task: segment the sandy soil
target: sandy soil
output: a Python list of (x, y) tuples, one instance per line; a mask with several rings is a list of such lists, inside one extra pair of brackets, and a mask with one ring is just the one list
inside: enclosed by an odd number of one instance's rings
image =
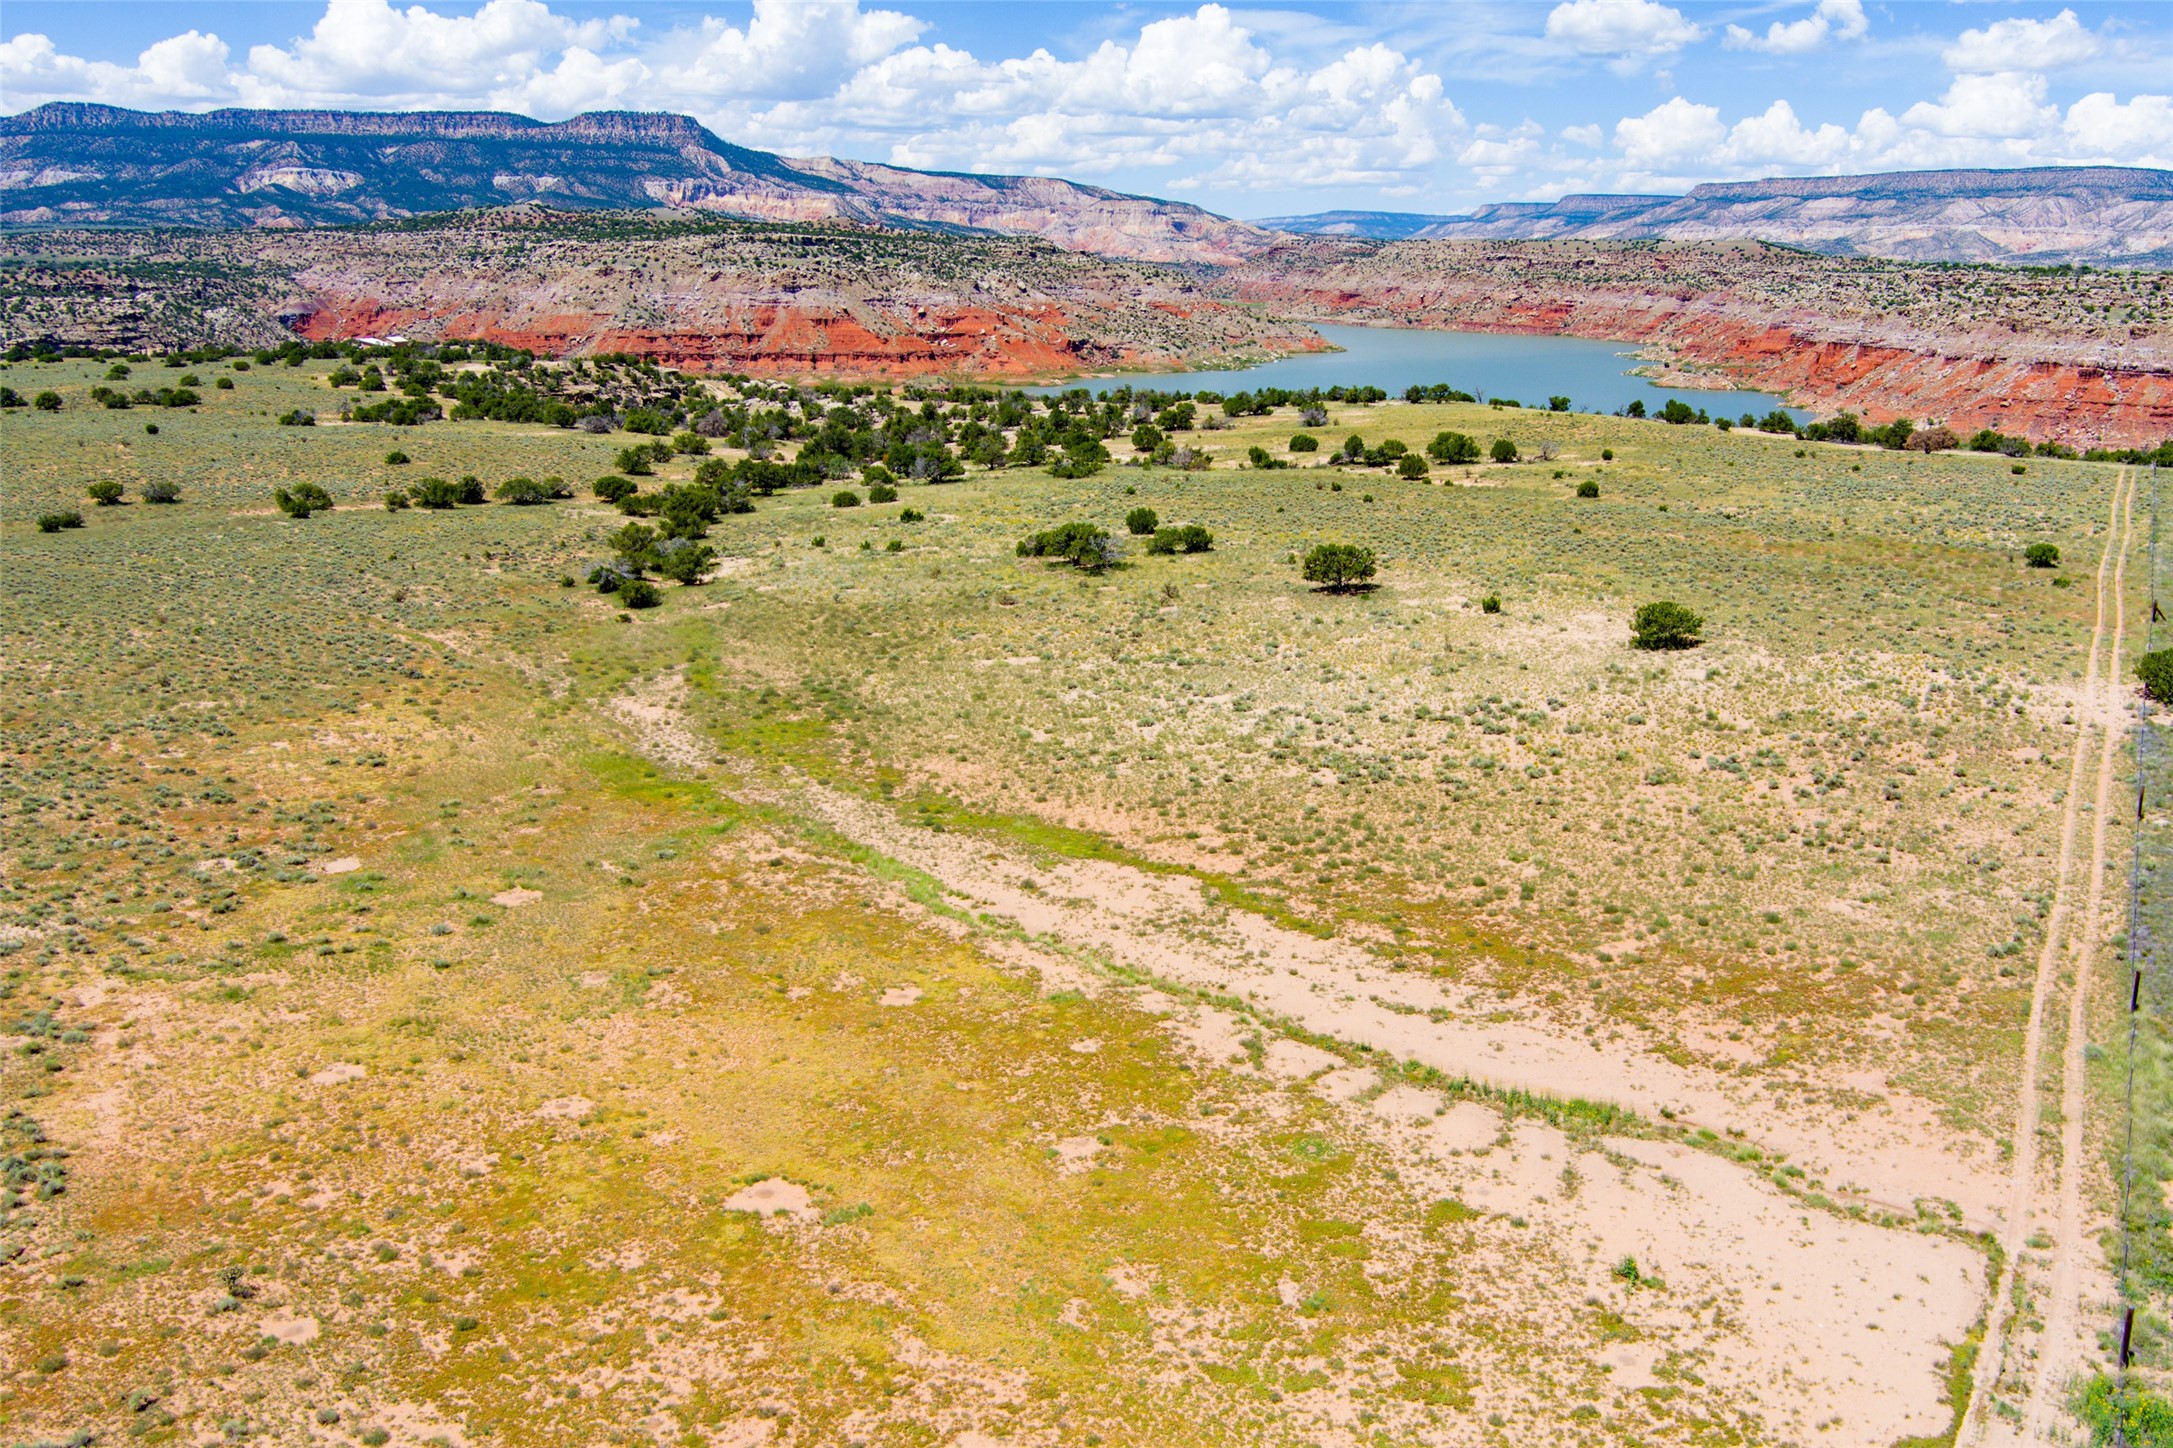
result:
[[(939, 877), (975, 911), (1011, 918), (1030, 935), (1049, 937), (1199, 990), (1234, 992), (1261, 1010), (1321, 1033), (1504, 1087), (1613, 1102), (1655, 1118), (1666, 1107), (1686, 1124), (1739, 1133), (1821, 1178), (1861, 1188), (1851, 1198), (1913, 1216), (1918, 1198), (1951, 1199), (1973, 1225), (1994, 1221), (2004, 1184), (1983, 1144), (1953, 1138), (1927, 1104), (1891, 1087), (1878, 1105), (1847, 1117), (1777, 1101), (1756, 1078), (1721, 1077), (1616, 1044), (1555, 1031), (1536, 1011), (1518, 1010), (1518, 1021), (1488, 1021), (1504, 1004), (1490, 991), (1483, 1007), (1456, 984), (1387, 968), (1357, 944), (1308, 936), (1254, 915), (1208, 905), (1194, 881), (1093, 861), (1036, 862), (990, 850), (984, 842), (912, 828), (879, 806), (811, 785), (802, 803), (836, 829)], [(1021, 877), (1041, 880), (1032, 893), (1019, 887)]]
[[(1255, 1019), (1140, 989), (1141, 1005), (1169, 1014), (1173, 1035), (1206, 1062), (1287, 1081), (1303, 1080), (1396, 1154), (1404, 1180), (1474, 1211), (1525, 1223), (1579, 1266), (1571, 1289), (1620, 1311), (1643, 1335), (1616, 1352), (1609, 1379), (1617, 1391), (1634, 1391), (1663, 1359), (1744, 1384), (1769, 1427), (1784, 1436), (1871, 1445), (1942, 1430), (1950, 1419), (1939, 1390), (1947, 1350), (1968, 1332), (1984, 1301), (1984, 1259), (1960, 1242), (1811, 1209), (1755, 1171), (1693, 1146), (1624, 1138), (1580, 1146), (1558, 1129), (1379, 1077), (1316, 1045), (1280, 1037), (1261, 1049)], [(1982, 1221), (1995, 1205), (1999, 1180), (1965, 1144), (1947, 1140), (1926, 1107), (1898, 1093), (1848, 1122), (1782, 1108), (1749, 1083), (1711, 1077), (1621, 1048), (1562, 1038), (1528, 1022), (1489, 1022), (1450, 986), (1386, 969), (1355, 944), (1314, 938), (1204, 903), (1194, 882), (1097, 862), (1028, 860), (974, 839), (913, 829), (879, 806), (811, 785), (795, 801), (837, 829), (942, 879), (963, 907), (1016, 920), (1033, 942), (1022, 954), (1090, 952), (1203, 992), (1226, 992), (1314, 1032), (1503, 1086), (1614, 1101), (1656, 1116), (1659, 1107), (1783, 1150), (1815, 1174), (1853, 1181), (1910, 1216), (1915, 1198), (1953, 1199)], [(1091, 1163), (1091, 1137), (1052, 1143), (1062, 1171)], [(1513, 1292), (1541, 1291), (1529, 1265), (1503, 1264)], [(1627, 1257), (1666, 1287), (1641, 1286), (1616, 1271)]]
[[(1995, 1312), (1988, 1326), (1960, 1441), (1965, 1444), (2016, 1445), (2043, 1441), (2062, 1423), (2066, 1380), (2087, 1363), (2099, 1314), (2083, 1312), (2081, 1301), (2110, 1302), (2111, 1289), (2094, 1250), (2094, 1224), (2085, 1224), (2080, 1184), (2084, 1170), (2084, 1052), (2088, 989), (2103, 928), (2104, 876), (2111, 791), (2125, 719), (2119, 669), (2125, 631), (2124, 582), (2127, 555), (2133, 544), (2133, 473), (2123, 468), (2112, 492), (2104, 549), (2096, 573), (2096, 619), (2076, 711), (2078, 726), (2062, 813), (2059, 880), (2034, 983), (2017, 1104), (2016, 1152), (2001, 1238), (2006, 1261), (1992, 1301), (2005, 1303), (2019, 1274), (2027, 1292), (2043, 1295), (2043, 1328), (2027, 1343), (2027, 1313), (2013, 1321)], [(2064, 971), (2071, 982), (2063, 1052), (2060, 1153), (2053, 1197), (2047, 1201), (2039, 1150), (2045, 1018)], [(2077, 845), (2093, 731), (2099, 743), (2093, 800), (2091, 853), (2082, 907), (2077, 913)], [(2021, 1388), (2026, 1377), (2027, 1402), (2020, 1425), (1989, 1411), (1994, 1391)], [(2052, 1237), (2049, 1263), (2024, 1255), (2029, 1238), (2041, 1229)]]

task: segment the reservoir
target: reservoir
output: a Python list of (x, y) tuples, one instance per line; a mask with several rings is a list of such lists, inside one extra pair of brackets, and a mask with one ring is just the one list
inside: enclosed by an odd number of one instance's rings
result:
[[(1274, 386), (1294, 390), (1371, 384), (1399, 397), (1408, 386), (1444, 383), (1484, 400), (1513, 398), (1528, 408), (1545, 408), (1551, 396), (1567, 395), (1575, 411), (1613, 413), (1637, 399), (1655, 413), (1671, 398), (1733, 420), (1747, 411), (1761, 418), (1783, 402), (1769, 394), (1746, 391), (1692, 390), (1657, 386), (1629, 370), (1639, 365), (1632, 344), (1565, 337), (1316, 324), (1315, 331), (1342, 351), (1297, 355), (1250, 368), (1162, 373), (1130, 373), (1029, 390), (1040, 394), (1083, 385), (1098, 392), (1125, 386), (1145, 390), (1234, 392)], [(1800, 423), (1811, 414), (1789, 408)]]

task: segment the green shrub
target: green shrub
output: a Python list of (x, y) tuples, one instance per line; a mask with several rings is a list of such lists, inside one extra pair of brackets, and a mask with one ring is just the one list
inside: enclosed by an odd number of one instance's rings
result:
[(227, 391), (234, 390), (235, 385), (232, 378), (227, 376), (220, 376), (214, 380), (213, 386), (215, 390)]
[(1309, 434), (1301, 433), (1293, 436), (1288, 443), (1288, 450), (1295, 453), (1311, 453), (1317, 451), (1319, 446), (1318, 439)]
[(310, 427), (315, 425), (314, 413), (307, 409), (297, 408), (279, 416), (277, 423), (282, 426)]
[(2145, 694), (2152, 700), (2162, 703), (2173, 703), (2173, 648), (2143, 654), (2136, 665), (2136, 672), (2144, 687)]
[(2059, 567), (2060, 551), (2057, 545), (2046, 542), (2030, 544), (2024, 551), (2024, 557), (2028, 565), (2033, 568), (2049, 569)]
[(412, 484), (407, 495), (416, 506), (431, 510), (443, 510), (452, 508), (460, 502), (463, 490), (460, 484), (438, 477), (425, 477)]
[(1088, 572), (1096, 572), (1116, 562), (1120, 554), (1106, 530), (1085, 522), (1073, 522), (1038, 533), (1020, 542), (1016, 549), (1018, 556), (1047, 558), (1067, 562)]
[(395, 449), (390, 451), (384, 456), (384, 463), (388, 466), (403, 466), (409, 464), (411, 459), (403, 450)]
[(638, 484), (625, 477), (614, 474), (608, 474), (597, 478), (592, 488), (595, 498), (608, 504), (616, 504), (638, 492)]
[(84, 525), (81, 512), (72, 509), (39, 514), (36, 520), (40, 532), (50, 533), (57, 532), (67, 528), (80, 528)]
[(673, 539), (659, 546), (655, 554), (657, 571), (666, 578), (684, 585), (692, 585), (699, 582), (716, 560), (715, 550), (707, 545), (683, 539)]
[(1489, 456), (1494, 463), (1517, 463), (1519, 455), (1516, 444), (1508, 438), (1498, 438), (1490, 445)]
[(552, 501), (552, 490), (547, 486), (522, 474), (509, 479), (498, 488), (495, 495), (499, 501), (518, 506), (530, 506), (544, 504)]
[(59, 393), (51, 390), (43, 390), (33, 400), (33, 406), (39, 411), (54, 412), (60, 411), (64, 403)]
[(654, 584), (645, 579), (628, 579), (620, 585), (618, 592), (621, 601), (628, 609), (645, 609), (657, 606), (662, 600), (661, 593)]
[(909, 506), (901, 510), (899, 517), (900, 523), (909, 523), (925, 521), (925, 515), (915, 508)]
[(1612, 461), (1614, 458), (1614, 454), (1611, 448), (1603, 448), (1601, 452), (1602, 461)]
[(875, 482), (868, 487), (868, 502), (875, 504), (882, 504), (896, 501), (898, 497), (897, 487), (887, 483)]
[(405, 510), (410, 507), (410, 499), (404, 490), (394, 489), (387, 492), (384, 499), (384, 506), (388, 512), (396, 512)]
[(1128, 532), (1135, 536), (1148, 536), (1154, 534), (1159, 524), (1158, 514), (1152, 507), (1141, 506), (1132, 509), (1126, 514), (1125, 523)]
[(1641, 606), (1633, 617), (1632, 646), (1648, 650), (1667, 650), (1694, 647), (1701, 641), (1699, 636), (1703, 623), (1702, 617), (1673, 601), (1655, 601)]
[(1502, 601), (1499, 595), (1491, 593), (1482, 598), (1480, 605), (1483, 613), (1493, 615), (1501, 613), (1502, 609)]
[(91, 483), (86, 487), (86, 493), (98, 506), (114, 506), (120, 504), (125, 492), (124, 485), (116, 480), (102, 479)]
[(850, 489), (840, 489), (832, 495), (830, 501), (832, 506), (839, 509), (854, 508), (860, 506), (862, 502), (859, 494)]
[(180, 500), (180, 489), (178, 484), (168, 480), (154, 480), (143, 485), (142, 491), (144, 502), (152, 504), (175, 504)]
[(1595, 480), (1587, 479), (1580, 482), (1576, 489), (1576, 496), (1580, 498), (1599, 498), (1601, 489)]
[(2099, 1448), (2123, 1441), (2131, 1448), (2173, 1448), (2173, 1403), (2139, 1384), (2124, 1388), (2100, 1372), (2070, 1401), (2077, 1414), (2089, 1428), (2091, 1448)]
[(1162, 527), (1155, 530), (1147, 545), (1147, 553), (1158, 555), (1190, 554), (1210, 551), (1212, 547), (1212, 536), (1209, 530), (1198, 524)]
[(1429, 466), (1424, 457), (1414, 453), (1407, 453), (1397, 461), (1397, 472), (1400, 477), (1413, 480), (1424, 478), (1429, 473)]
[(1323, 543), (1315, 546), (1304, 556), (1301, 566), (1302, 577), (1308, 582), (1320, 585), (1330, 592), (1343, 592), (1367, 585), (1377, 572), (1377, 560), (1372, 550), (1363, 546), (1338, 543)]
[(309, 482), (301, 482), (292, 489), (275, 489), (274, 500), (281, 511), (291, 518), (306, 519), (315, 512), (331, 510), (333, 503), (328, 493), (319, 485)]
[(1442, 431), (1426, 445), (1425, 453), (1435, 461), (1445, 465), (1474, 463), (1480, 458), (1480, 452), (1477, 442), (1466, 434), (1454, 431)]

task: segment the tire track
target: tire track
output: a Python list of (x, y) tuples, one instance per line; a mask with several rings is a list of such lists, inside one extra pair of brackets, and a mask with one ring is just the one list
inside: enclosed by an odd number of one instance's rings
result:
[(2046, 1436), (2061, 1412), (2062, 1390), (2079, 1356), (2076, 1329), (2083, 1255), (2089, 1249), (2083, 1222), (2082, 1182), (2085, 1171), (2085, 1146), (2087, 1005), (2103, 923), (2103, 888), (2109, 818), (2122, 728), (2120, 670), (2125, 630), (2125, 567), (2132, 540), (2133, 475), (2124, 468), (2121, 478), (2128, 483), (2120, 531), (2120, 552), (2113, 573), (2114, 628), (2097, 720), (2102, 736), (2097, 775), (2088, 903), (2074, 942), (2067, 1033), (2062, 1052), (2062, 1121), (2058, 1206), (2048, 1304), (2029, 1407), (2029, 1437)]
[(2038, 1087), (2047, 1006), (2057, 982), (2058, 968), (2068, 936), (2077, 837), (2108, 617), (2108, 575), (2125, 551), (2121, 522), (2129, 475), (2125, 468), (2116, 477), (2108, 512), (2106, 541), (2096, 572), (2095, 618), (2077, 712), (2078, 723), (2061, 823), (2061, 843), (2055, 897), (2034, 979), (2019, 1079), (2011, 1196), (2000, 1239), (2003, 1252), (2002, 1267), (1987, 1305), (1985, 1337), (1978, 1357), (1961, 1438), (1970, 1443), (1984, 1443), (1992, 1429), (1986, 1410), (1994, 1387), (2003, 1374), (2007, 1340), (2006, 1316), (2018, 1275), (2020, 1254), (2027, 1239), (2036, 1183), (2037, 1158), (2036, 1141), (2041, 1116)]

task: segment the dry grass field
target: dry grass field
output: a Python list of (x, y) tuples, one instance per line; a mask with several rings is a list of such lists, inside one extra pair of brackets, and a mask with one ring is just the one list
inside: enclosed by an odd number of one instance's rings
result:
[[(636, 612), (581, 584), (624, 519), (587, 494), (627, 438), (494, 423), (330, 424), (324, 363), (242, 372), (193, 411), (89, 406), (102, 362), (0, 368), (0, 382), (67, 405), (1, 415), (1, 1109), (9, 1187), (0, 1235), (0, 1439), (30, 1443), (753, 1444), (1910, 1445), (2035, 1441), (2103, 1361), (2125, 875), (2128, 681), (2147, 609), (2148, 472), (2109, 465), (1818, 445), (1755, 433), (1463, 405), (1331, 405), (1319, 453), (1290, 454), (1293, 409), (1187, 437), (1218, 460), (1205, 472), (1114, 465), (1083, 479), (1009, 468), (839, 509), (829, 486), (780, 494), (711, 527), (718, 573)], [(1016, 555), (1026, 534), (1141, 508), (1212, 531), (1213, 550), (1083, 570)], [(1348, 434), (1420, 447), (1442, 429), (1513, 440), (1527, 461), (1390, 472), (1317, 464)], [(575, 501), (388, 513), (379, 497), (418, 474), (571, 478)], [(1376, 551), (1371, 591), (1313, 590), (1296, 560), (1323, 540)], [(1632, 610), (1665, 598), (1704, 616), (1698, 648), (1631, 649)], [(307, 480), (339, 506), (296, 521), (270, 495)], [(85, 526), (44, 534), (30, 520), (64, 506)], [(98, 478), (127, 485), (122, 507), (84, 500)]]

